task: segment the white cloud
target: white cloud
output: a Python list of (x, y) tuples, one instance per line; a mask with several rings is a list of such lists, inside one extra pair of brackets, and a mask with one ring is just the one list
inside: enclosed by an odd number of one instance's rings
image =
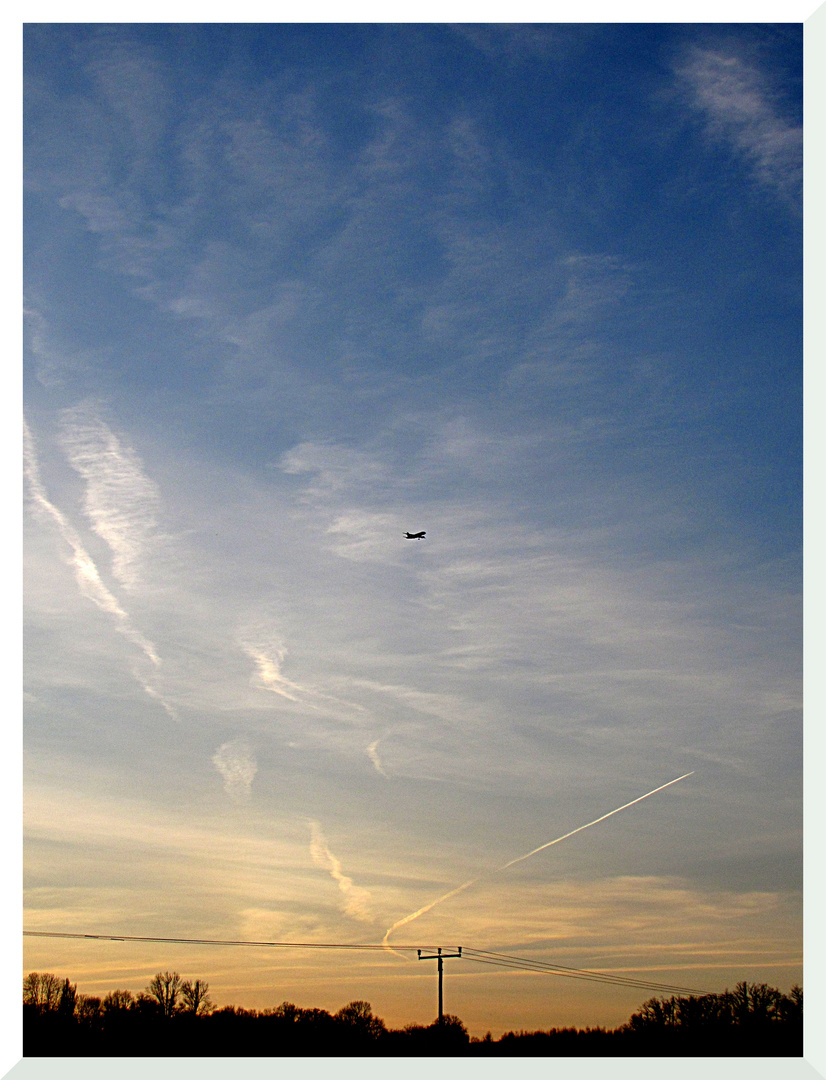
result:
[(257, 762), (254, 754), (248, 744), (239, 739), (222, 744), (211, 759), (216, 768), (223, 778), (225, 791), (233, 801), (242, 802), (249, 798), (253, 781), (257, 771)]
[(301, 692), (303, 688), (283, 677), (280, 668), (286, 654), (286, 650), (276, 646), (269, 646), (269, 652), (260, 647), (246, 642), (242, 642), (242, 647), (244, 651), (255, 663), (257, 670), (257, 682), (263, 688), (284, 697), (293, 702), (299, 701), (296, 694)]
[(470, 702), (461, 693), (453, 694), (422, 690), (409, 686), (397, 684), (384, 684), (374, 680), (353, 678), (347, 681), (351, 688), (362, 688), (375, 693), (389, 696), (412, 711), (428, 717), (433, 717), (446, 722), (461, 722), (463, 727), (480, 719), (480, 707)]
[(281, 470), (288, 474), (312, 474), (314, 478), (304, 491), (307, 497), (326, 497), (346, 491), (351, 491), (381, 482), (386, 475), (385, 466), (379, 458), (366, 452), (339, 445), (308, 442), (303, 442), (285, 454), (278, 463)]
[[(59, 535), (71, 551), (67, 561), (73, 569), (79, 592), (98, 608), (113, 618), (115, 630), (141, 652), (128, 663), (130, 674), (146, 694), (160, 705), (171, 720), (179, 721), (178, 710), (170, 700), (166, 688), (159, 686), (161, 659), (156, 645), (136, 627), (132, 617), (104, 582), (96, 564), (73, 525), (63, 512), (50, 501), (42, 480), (33, 436), (24, 420), (24, 468), (32, 507), (55, 525)], [(56, 663), (52, 659), (49, 664), (47, 680), (58, 679)], [(152, 667), (147, 671), (147, 660)]]
[(155, 531), (159, 494), (156, 484), (144, 474), (141, 460), (132, 448), (124, 444), (97, 414), (92, 404), (87, 403), (62, 412), (62, 446), (70, 463), (86, 482), (84, 507), (93, 529), (108, 545), (113, 555), (112, 572), (126, 590), (134, 590), (138, 585), (146, 549)]
[(311, 835), (310, 853), (316, 865), (328, 871), (337, 884), (343, 895), (342, 906), (345, 914), (360, 921), (372, 922), (373, 918), (370, 908), (371, 895), (369, 891), (353, 884), (352, 879), (342, 873), (341, 862), (331, 852), (318, 822), (310, 821)]
[(282, 674), (281, 667), (287, 655), (287, 650), (273, 633), (262, 633), (248, 627), (241, 634), (240, 646), (246, 655), (255, 662), (256, 670), (253, 684), (321, 715), (326, 714), (335, 716), (339, 722), (344, 715), (351, 719), (360, 719), (366, 715), (366, 711), (362, 706), (327, 693), (315, 686), (300, 684), (287, 678)]
[(139, 47), (118, 32), (108, 28), (97, 35), (89, 44), (89, 57), (86, 68), (106, 106), (107, 117), (114, 115), (129, 135), (129, 148), (140, 160), (152, 150), (162, 133), (169, 106), (168, 89), (165, 85), (164, 70), (155, 58), (151, 49)]
[(71, 549), (70, 564), (73, 568), (80, 592), (97, 606), (115, 618), (117, 630), (139, 647), (144, 654), (155, 666), (161, 662), (154, 645), (133, 626), (129, 616), (103, 582), (94, 562), (82, 543), (76, 531), (61, 511), (50, 502), (41, 480), (34, 441), (30, 431), (24, 420), (24, 468), (33, 505), (48, 516), (57, 526), (59, 533)]
[(725, 142), (749, 161), (759, 182), (792, 199), (798, 199), (802, 175), (802, 127), (783, 114), (760, 70), (737, 57), (713, 50), (697, 48), (678, 69), (677, 74), (688, 86), (693, 105), (704, 113), (712, 136)]
[(70, 378), (75, 377), (89, 369), (94, 358), (93, 352), (89, 350), (79, 349), (76, 344), (67, 348), (64, 343), (59, 346), (53, 339), (47, 320), (39, 310), (29, 306), (24, 309), (25, 339), (33, 357), (36, 377), (43, 387), (51, 391), (63, 386)]
[[(356, 562), (373, 562), (398, 563), (397, 541), (402, 535), (402, 527), (404, 523), (399, 515), (354, 509), (338, 515), (326, 530), (326, 534), (331, 538), (333, 550), (337, 556)], [(405, 528), (415, 527), (405, 523)]]
[(158, 702), (167, 714), (172, 720), (179, 721), (180, 718), (177, 709), (150, 683), (146, 680), (137, 669), (133, 669), (133, 674), (136, 680), (143, 688), (146, 694)]
[(379, 740), (374, 740), (366, 749), (366, 754), (379, 774), (386, 777), (387, 775), (379, 755), (378, 750)]

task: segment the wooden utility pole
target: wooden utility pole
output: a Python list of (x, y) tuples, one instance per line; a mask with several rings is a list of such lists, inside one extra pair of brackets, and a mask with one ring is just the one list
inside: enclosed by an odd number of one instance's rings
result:
[(458, 952), (451, 954), (443, 954), (441, 948), (437, 948), (437, 954), (433, 955), (422, 955), (421, 949), (417, 950), (419, 960), (437, 959), (438, 972), (438, 1019), (441, 1023), (443, 1016), (443, 960), (449, 958), (460, 958), (462, 954), (462, 949), (458, 946)]

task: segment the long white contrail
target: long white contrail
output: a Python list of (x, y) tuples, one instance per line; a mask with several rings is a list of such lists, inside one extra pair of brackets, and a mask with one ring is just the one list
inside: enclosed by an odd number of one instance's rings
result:
[(596, 824), (668, 787), (693, 774), (694, 770), (677, 778), (607, 813), (596, 819), (536, 848), (524, 855), (510, 861), (497, 869), (502, 870), (510, 867), (555, 844), (591, 826)]
[(431, 910), (432, 908), (463, 891), (483, 878), (502, 871), (598, 823), (686, 778), (695, 772), (692, 770), (607, 813), (536, 848), (529, 852), (510, 861), (495, 869), (468, 881), (395, 923), (387, 930), (382, 943), (389, 948), (389, 937), (397, 929)]

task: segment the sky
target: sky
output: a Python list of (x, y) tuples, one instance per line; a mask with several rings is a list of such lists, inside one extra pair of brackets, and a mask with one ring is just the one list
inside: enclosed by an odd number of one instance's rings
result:
[[(746, 979), (787, 989), (802, 981), (802, 299), (802, 34), (800, 24), (29, 25), (25, 33), (24, 929), (37, 931), (483, 949), (714, 992)], [(24, 938), (24, 968), (68, 975), (84, 994), (143, 988), (159, 968), (207, 979), (216, 1004), (337, 1008), (360, 997), (393, 1027), (435, 1018), (436, 971), (410, 953), (256, 949)], [(446, 962), (445, 1006), (475, 1033), (621, 1022), (651, 993), (627, 987), (493, 968), (462, 959)], [(597, 823), (598, 819), (683, 775), (684, 779)]]

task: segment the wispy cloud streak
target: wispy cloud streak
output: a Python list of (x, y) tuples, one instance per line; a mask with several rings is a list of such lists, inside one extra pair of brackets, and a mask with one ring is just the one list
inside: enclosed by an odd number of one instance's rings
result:
[(282, 676), (280, 668), (287, 651), (279, 648), (266, 653), (263, 649), (248, 643), (242, 643), (243, 651), (256, 663), (258, 683), (265, 689), (282, 696), (296, 703), (299, 699), (296, 695), (301, 692), (302, 688)]
[(378, 773), (386, 777), (387, 775), (380, 758), (377, 749), (380, 740), (376, 740), (366, 747), (366, 753)]
[(64, 515), (49, 499), (40, 477), (39, 468), (33, 437), (24, 419), (23, 425), (24, 445), (24, 470), (33, 503), (54, 521), (60, 534), (73, 551), (70, 560), (80, 592), (97, 606), (115, 618), (117, 630), (139, 647), (154, 665), (159, 665), (160, 659), (153, 644), (133, 626), (129, 617), (101, 579), (95, 563), (86, 550), (74, 528)]
[(93, 529), (109, 546), (113, 555), (112, 571), (123, 587), (131, 591), (138, 584), (144, 548), (155, 527), (155, 511), (159, 498), (157, 487), (144, 473), (140, 459), (132, 449), (121, 442), (108, 426), (95, 414), (92, 406), (88, 404), (64, 411), (62, 419), (63, 425), (62, 446), (70, 463), (86, 482), (85, 510)]
[(689, 86), (695, 106), (705, 113), (712, 135), (728, 142), (751, 162), (755, 175), (760, 182), (790, 196), (798, 197), (802, 175), (802, 127), (781, 115), (759, 70), (743, 62), (740, 58), (712, 50), (698, 49), (692, 52), (687, 62), (678, 69), (678, 74)]
[(145, 679), (139, 671), (135, 668), (132, 675), (141, 686), (147, 695), (151, 697), (158, 702), (171, 719), (178, 722), (180, 717), (176, 708), (153, 686)]
[(369, 891), (353, 884), (352, 879), (342, 873), (341, 862), (331, 852), (318, 822), (310, 821), (311, 834), (310, 853), (316, 865), (327, 870), (336, 882), (343, 895), (343, 911), (349, 916), (360, 921), (372, 922), (372, 915), (369, 907), (371, 896)]
[(241, 632), (239, 644), (244, 653), (255, 662), (256, 673), (253, 677), (254, 685), (278, 695), (302, 707), (322, 713), (334, 710), (337, 716), (344, 714), (359, 718), (368, 715), (368, 711), (362, 706), (327, 693), (312, 686), (303, 685), (288, 679), (282, 674), (281, 667), (288, 650), (280, 643), (277, 635), (266, 634), (258, 635), (248, 628)]
[[(51, 502), (41, 479), (34, 438), (24, 418), (23, 425), (24, 449), (24, 471), (32, 504), (55, 524), (60, 535), (72, 551), (69, 559), (80, 593), (113, 618), (116, 631), (137, 647), (157, 670), (161, 662), (154, 644), (134, 626), (130, 617), (101, 579), (97, 566), (83, 544), (76, 530), (60, 509)], [(137, 661), (131, 666), (131, 674), (146, 694), (158, 703), (172, 720), (179, 721), (177, 709), (145, 678)]]
[(396, 930), (431, 910), (438, 905), (467, 889), (478, 881), (500, 872), (592, 826), (601, 822), (627, 808), (636, 804), (692, 775), (692, 771), (664, 784), (641, 796), (589, 822), (506, 863), (499, 867), (466, 882), (392, 925), (385, 933), (383, 944), (388, 945), (390, 935)]

